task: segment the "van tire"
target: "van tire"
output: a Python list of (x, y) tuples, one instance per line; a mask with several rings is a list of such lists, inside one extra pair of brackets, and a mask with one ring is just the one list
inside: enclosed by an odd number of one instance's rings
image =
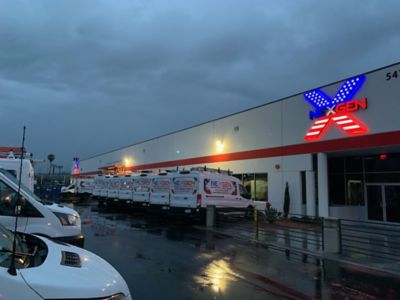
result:
[(250, 219), (250, 221), (253, 217), (254, 213), (254, 207), (250, 205), (246, 208), (245, 217), (246, 219)]

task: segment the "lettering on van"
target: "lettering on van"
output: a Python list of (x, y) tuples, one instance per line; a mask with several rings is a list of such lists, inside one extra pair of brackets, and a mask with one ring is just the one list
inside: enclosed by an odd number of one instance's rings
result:
[(170, 188), (170, 179), (160, 179), (156, 178), (158, 179), (153, 179), (152, 188), (152, 192), (160, 193), (161, 192), (168, 192), (169, 194)]
[(237, 193), (237, 186), (235, 182), (226, 180), (222, 180), (204, 179), (204, 190), (206, 194), (213, 194), (232, 195), (236, 195)]
[(134, 189), (135, 192), (148, 192), (150, 191), (151, 179), (147, 178), (141, 178), (137, 180), (135, 180)]
[(109, 188), (116, 189), (120, 189), (120, 187), (121, 185), (119, 180), (114, 180), (109, 183)]
[(179, 177), (173, 179), (173, 186), (172, 193), (177, 194), (194, 194), (198, 191), (196, 191), (196, 186), (197, 178), (193, 177)]
[(368, 132), (368, 127), (352, 114), (354, 112), (367, 109), (367, 98), (357, 99), (353, 98), (363, 85), (367, 76), (362, 75), (345, 81), (334, 97), (332, 98), (320, 89), (310, 91), (304, 94), (305, 100), (311, 104), (315, 109), (315, 111), (309, 111), (309, 119), (315, 121), (304, 137), (305, 141), (315, 141), (320, 139), (328, 130), (332, 125), (336, 125), (341, 130), (348, 135), (353, 135), (364, 134)]
[(122, 189), (127, 190), (131, 190), (134, 185), (133, 180), (127, 180), (123, 182), (121, 188)]

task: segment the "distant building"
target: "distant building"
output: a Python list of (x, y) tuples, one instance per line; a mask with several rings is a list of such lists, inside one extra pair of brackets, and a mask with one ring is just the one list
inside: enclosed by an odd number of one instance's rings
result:
[(205, 165), (212, 168), (230, 169), (240, 178), (256, 200), (267, 200), (282, 212), (285, 185), (288, 181), (290, 192), (290, 213), (336, 217), (352, 219), (400, 222), (400, 63), (390, 66), (247, 110), (215, 120), (85, 159), (80, 161), (79, 173), (86, 176), (113, 171), (125, 172), (139, 170), (179, 169)]

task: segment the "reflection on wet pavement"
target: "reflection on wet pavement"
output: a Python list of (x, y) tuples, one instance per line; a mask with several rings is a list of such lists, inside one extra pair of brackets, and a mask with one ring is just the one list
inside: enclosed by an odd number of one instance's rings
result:
[(213, 261), (207, 265), (203, 271), (200, 276), (196, 276), (194, 277), (198, 284), (202, 287), (211, 287), (216, 293), (220, 293), (226, 291), (227, 287), (229, 281), (235, 281), (239, 278), (241, 278), (241, 275), (236, 273), (231, 269), (227, 258), (223, 259), (220, 259)]
[(400, 279), (376, 274), (367, 274), (354, 270), (345, 269), (336, 263), (322, 262), (312, 257), (305, 258), (292, 252), (287, 256), (282, 252), (234, 239), (222, 233), (216, 234), (199, 228), (186, 219), (170, 218), (154, 215), (150, 216), (143, 213), (132, 213), (100, 209), (94, 204), (74, 207), (81, 213), (87, 249), (96, 253), (113, 264), (126, 280), (135, 299), (320, 299), (398, 299), (400, 294)]

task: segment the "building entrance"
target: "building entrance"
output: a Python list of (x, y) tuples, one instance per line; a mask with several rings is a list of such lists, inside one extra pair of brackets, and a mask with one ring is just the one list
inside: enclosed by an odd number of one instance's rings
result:
[(367, 215), (369, 220), (391, 222), (396, 222), (400, 223), (400, 184), (386, 183), (373, 183), (369, 184), (366, 184), (367, 213)]

